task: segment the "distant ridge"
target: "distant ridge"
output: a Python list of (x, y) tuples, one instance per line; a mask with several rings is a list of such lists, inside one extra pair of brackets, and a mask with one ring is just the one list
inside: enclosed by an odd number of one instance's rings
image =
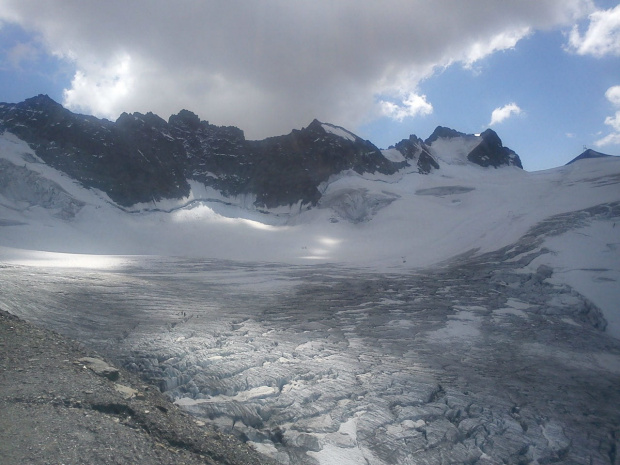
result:
[(586, 149), (585, 151), (578, 156), (567, 163), (566, 166), (576, 162), (583, 159), (601, 158), (604, 157), (612, 157), (613, 155), (606, 154), (595, 151), (591, 149)]
[(114, 121), (72, 113), (46, 95), (39, 95), (16, 104), (0, 103), (0, 132), (9, 131), (28, 144), (46, 164), (63, 172), (84, 186), (105, 192), (113, 202), (124, 207), (167, 199), (187, 198), (190, 194), (190, 183), (197, 183), (227, 198), (244, 197), (259, 209), (297, 206), (307, 208), (317, 205), (322, 196), (322, 186), (333, 176), (348, 172), (359, 174), (389, 176), (406, 169), (428, 174), (441, 168), (434, 156), (433, 144), (439, 140), (467, 141), (467, 152), (463, 153), (460, 162), (495, 168), (510, 166), (522, 167), (519, 157), (502, 143), (498, 135), (489, 129), (478, 135), (469, 135), (444, 127), (438, 127), (426, 142), (413, 135), (392, 146), (389, 158), (379, 148), (342, 127), (314, 119), (306, 128), (292, 130), (289, 134), (258, 140), (247, 140), (242, 130), (233, 126), (217, 126), (202, 120), (194, 113), (184, 110), (166, 120), (152, 113), (123, 113)]

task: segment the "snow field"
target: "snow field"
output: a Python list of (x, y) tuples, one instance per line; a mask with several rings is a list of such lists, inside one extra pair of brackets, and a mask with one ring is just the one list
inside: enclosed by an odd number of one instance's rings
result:
[[(137, 205), (127, 211), (117, 207), (101, 192), (85, 189), (68, 177), (44, 164), (25, 143), (9, 132), (0, 136), (0, 157), (17, 166), (25, 167), (84, 204), (73, 219), (61, 219), (32, 199), (32, 192), (0, 194), (0, 261), (16, 263), (54, 263), (104, 267), (118, 255), (156, 255), (308, 265), (331, 263), (379, 271), (402, 272), (437, 265), (462, 254), (491, 252), (515, 242), (537, 224), (549, 217), (620, 200), (620, 158), (586, 160), (555, 169), (529, 173), (514, 167), (488, 169), (465, 163), (464, 157), (479, 141), (479, 137), (439, 139), (430, 146), (442, 167), (428, 175), (403, 172), (393, 176), (347, 173), (336, 176), (323, 186), (323, 199), (316, 208), (293, 205), (263, 212), (253, 206), (253, 197), (228, 198), (194, 181), (189, 198)], [(570, 285), (590, 299), (605, 312), (611, 334), (620, 333), (619, 287), (620, 226), (611, 219), (547, 239), (544, 246), (553, 251), (538, 258), (532, 265), (546, 264), (555, 269), (552, 280)], [(325, 129), (339, 134), (340, 128), (324, 125)], [(50, 252), (73, 255), (49, 255)]]

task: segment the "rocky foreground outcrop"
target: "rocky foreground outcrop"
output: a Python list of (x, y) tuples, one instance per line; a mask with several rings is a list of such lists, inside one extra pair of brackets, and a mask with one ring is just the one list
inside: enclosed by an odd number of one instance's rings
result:
[(50, 331), (40, 329), (0, 310), (0, 461), (3, 465), (42, 464), (89, 465), (130, 464), (176, 465), (219, 464), (257, 465), (273, 463), (233, 437), (214, 431), (167, 401), (156, 388), (145, 385), (132, 375), (110, 365), (95, 354), (87, 354), (85, 348)]

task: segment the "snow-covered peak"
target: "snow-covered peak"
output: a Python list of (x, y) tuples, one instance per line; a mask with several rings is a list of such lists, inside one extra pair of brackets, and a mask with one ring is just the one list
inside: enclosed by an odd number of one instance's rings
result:
[(351, 132), (339, 126), (334, 125), (327, 123), (321, 123), (322, 128), (328, 133), (338, 136), (351, 141), (354, 141), (359, 138)]
[(592, 150), (593, 149), (586, 149), (584, 152), (567, 163), (567, 165), (569, 165), (584, 159), (603, 158), (612, 156), (613, 155), (606, 154)]
[(471, 163), (487, 168), (492, 167), (497, 168), (509, 166), (515, 166), (522, 168), (521, 160), (514, 151), (507, 147), (503, 146), (501, 139), (493, 130), (488, 129), (479, 134), (465, 134), (449, 128), (439, 126), (428, 139), (424, 142), (433, 156), (438, 159), (440, 164), (451, 165), (460, 165)]
[(433, 141), (430, 145), (430, 153), (441, 163), (451, 165), (465, 164), (469, 163), (467, 158), (468, 154), (482, 142), (482, 137), (474, 135), (462, 135), (460, 136), (447, 138), (441, 137)]

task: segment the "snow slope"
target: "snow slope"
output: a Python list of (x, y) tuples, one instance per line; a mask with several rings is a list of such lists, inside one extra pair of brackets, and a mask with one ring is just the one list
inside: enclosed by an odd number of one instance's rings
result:
[(330, 133), (351, 141), (354, 141), (358, 138), (354, 134), (347, 130), (339, 126), (337, 126), (327, 123), (322, 123), (321, 125), (326, 132)]
[[(318, 207), (302, 211), (300, 205), (269, 212), (260, 212), (252, 207), (252, 199), (228, 198), (195, 184), (189, 198), (149, 205), (139, 205), (127, 211), (115, 206), (104, 193), (85, 189), (61, 173), (42, 163), (25, 143), (9, 133), (0, 136), (0, 158), (20, 169), (46, 184), (46, 188), (76, 201), (73, 215), (60, 215), (43, 200), (41, 192), (33, 194), (33, 182), (18, 184), (20, 190), (0, 191), (0, 261), (17, 260), (20, 250), (107, 255), (169, 255), (299, 264), (334, 263), (396, 272), (435, 265), (466, 252), (488, 252), (512, 244), (545, 218), (620, 200), (620, 157), (586, 160), (552, 170), (529, 173), (514, 167), (490, 169), (467, 163), (465, 156), (479, 141), (475, 136), (462, 139), (438, 139), (430, 146), (442, 167), (431, 175), (404, 172), (391, 176), (345, 173), (333, 178), (323, 186), (323, 197)], [(549, 239), (545, 245), (554, 252), (537, 259), (563, 272), (554, 274), (554, 279), (566, 282), (595, 302), (609, 314), (610, 327), (620, 335), (620, 322), (615, 305), (620, 299), (620, 228), (612, 220), (585, 225)]]

